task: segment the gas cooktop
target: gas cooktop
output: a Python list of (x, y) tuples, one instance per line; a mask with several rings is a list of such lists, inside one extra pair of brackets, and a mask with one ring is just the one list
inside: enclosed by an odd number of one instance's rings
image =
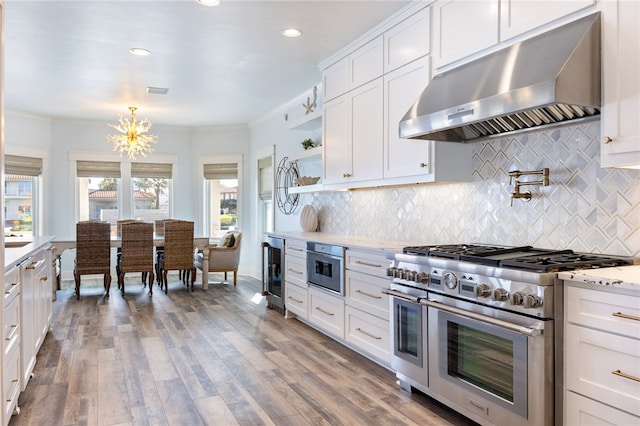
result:
[(600, 268), (634, 264), (634, 259), (629, 257), (594, 254), (576, 253), (571, 250), (555, 250), (535, 248), (531, 246), (499, 246), (479, 244), (454, 244), (452, 245), (416, 246), (403, 248), (403, 253), (413, 255), (446, 258), (490, 266), (510, 268), (540, 272), (555, 272), (579, 269)]

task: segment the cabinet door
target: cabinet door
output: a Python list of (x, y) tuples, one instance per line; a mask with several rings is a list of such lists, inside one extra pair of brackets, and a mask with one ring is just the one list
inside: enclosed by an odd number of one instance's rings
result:
[(483, 0), (475, 1), (453, 0), (441, 0), (433, 5), (433, 44), (434, 65), (436, 69), (492, 46), (498, 44), (499, 12), (499, 0)]
[(565, 415), (564, 424), (573, 426), (594, 425), (636, 425), (640, 424), (640, 418), (636, 417), (617, 409), (569, 391), (565, 391)]
[(352, 160), (352, 176), (351, 181), (358, 181), (383, 178), (383, 134), (384, 130), (383, 119), (383, 79), (379, 78), (363, 86), (350, 92)]
[(603, 44), (602, 48), (603, 80), (603, 96), (601, 125), (602, 129), (601, 162), (603, 167), (640, 166), (640, 98), (640, 50), (639, 46), (640, 34), (640, 1), (604, 1), (603, 6)]
[(36, 299), (37, 295), (34, 278), (37, 260), (30, 258), (21, 271), (21, 316), (20, 331), (21, 329), (21, 354), (20, 358), (21, 372), (21, 390), (24, 391), (29, 380), (35, 364), (36, 358), (36, 353), (35, 344), (38, 331), (35, 322)]
[(405, 139), (399, 137), (399, 123), (429, 82), (429, 58), (425, 57), (384, 76), (384, 113), (385, 119), (388, 124), (385, 132), (384, 145), (384, 178), (429, 174), (431, 163), (430, 154), (432, 141)]
[(595, 6), (596, 0), (569, 0), (554, 1), (551, 7), (546, 6), (538, 1), (528, 0), (501, 0), (500, 5), (500, 35), (501, 41), (514, 37), (568, 15), (586, 8)]
[(339, 96), (346, 93), (349, 89), (350, 80), (349, 79), (349, 59), (347, 57), (326, 68), (323, 72), (323, 101), (326, 102)]
[(333, 183), (342, 182), (352, 174), (351, 157), (352, 153), (351, 149), (348, 93), (323, 104), (323, 126), (324, 172), (323, 183)]
[(381, 35), (355, 51), (349, 56), (350, 68), (350, 89), (358, 87), (382, 75), (383, 73), (383, 36)]
[(426, 55), (430, 52), (429, 24), (430, 8), (425, 8), (403, 21), (384, 33), (384, 72), (387, 73)]

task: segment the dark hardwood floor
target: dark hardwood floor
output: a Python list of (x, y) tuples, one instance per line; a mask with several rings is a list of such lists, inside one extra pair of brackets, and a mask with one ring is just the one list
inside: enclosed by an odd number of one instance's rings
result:
[(19, 401), (21, 413), (12, 417), (10, 425), (394, 425), (460, 425), (473, 423), (421, 394), (408, 395), (397, 387), (394, 374), (297, 320), (285, 318), (266, 308), (259, 281), (241, 276), (236, 289), (232, 285), (212, 284), (206, 292), (197, 287), (193, 293), (186, 291), (176, 277), (170, 279), (168, 296), (155, 287), (153, 296), (133, 277), (127, 277), (126, 296), (122, 297), (114, 282), (109, 299), (104, 296), (100, 283), (83, 283), (80, 300), (76, 300), (71, 282), (65, 282), (54, 305), (53, 324), (39, 353), (33, 377)]

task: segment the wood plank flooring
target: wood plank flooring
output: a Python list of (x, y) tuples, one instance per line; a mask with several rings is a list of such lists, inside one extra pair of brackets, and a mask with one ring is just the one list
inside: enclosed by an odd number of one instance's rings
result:
[(390, 425), (473, 425), (470, 421), (420, 393), (407, 394), (397, 387), (394, 374), (295, 319), (288, 319), (266, 308), (259, 281), (241, 276), (236, 288), (228, 284), (211, 284), (208, 291), (187, 292), (175, 276), (170, 280), (168, 296), (155, 287), (152, 298), (136, 279), (127, 277), (125, 297), (113, 285), (110, 298), (104, 297), (100, 283), (82, 284), (80, 300), (76, 300), (71, 283), (65, 283), (54, 305), (53, 324), (39, 353), (33, 377), (19, 401), (21, 413), (12, 417), (10, 425)]

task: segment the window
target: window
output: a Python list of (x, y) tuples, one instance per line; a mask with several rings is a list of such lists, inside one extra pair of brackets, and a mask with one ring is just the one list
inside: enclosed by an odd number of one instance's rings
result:
[(119, 208), (120, 204), (119, 193), (121, 182), (121, 176), (120, 163), (116, 162), (77, 161), (76, 169), (78, 188), (78, 221), (93, 220), (101, 220), (110, 222), (115, 230), (116, 223), (119, 218)]
[(5, 219), (4, 230), (6, 236), (30, 236), (39, 234), (38, 223), (33, 219), (37, 217), (35, 210), (38, 203), (37, 191), (41, 178), (43, 167), (43, 160), (38, 158), (10, 155), (5, 155), (5, 184), (4, 188), (5, 208)]
[[(273, 212), (273, 182), (274, 178), (273, 171), (273, 161), (272, 156), (269, 156), (258, 159), (258, 169), (259, 207), (261, 223), (259, 225), (259, 230), (260, 234), (273, 231), (273, 225), (274, 221)], [(258, 239), (262, 240), (262, 234)]]
[(218, 163), (209, 163), (203, 165), (203, 171), (205, 182), (206, 222), (205, 233), (213, 237), (220, 237), (229, 230), (238, 229), (239, 217), (238, 195), (239, 193), (239, 162), (220, 162)]
[(137, 219), (152, 222), (156, 220), (171, 218), (169, 213), (172, 171), (172, 164), (160, 163), (131, 163), (131, 174), (133, 187), (132, 196), (133, 198), (132, 203), (134, 210), (133, 216)]

